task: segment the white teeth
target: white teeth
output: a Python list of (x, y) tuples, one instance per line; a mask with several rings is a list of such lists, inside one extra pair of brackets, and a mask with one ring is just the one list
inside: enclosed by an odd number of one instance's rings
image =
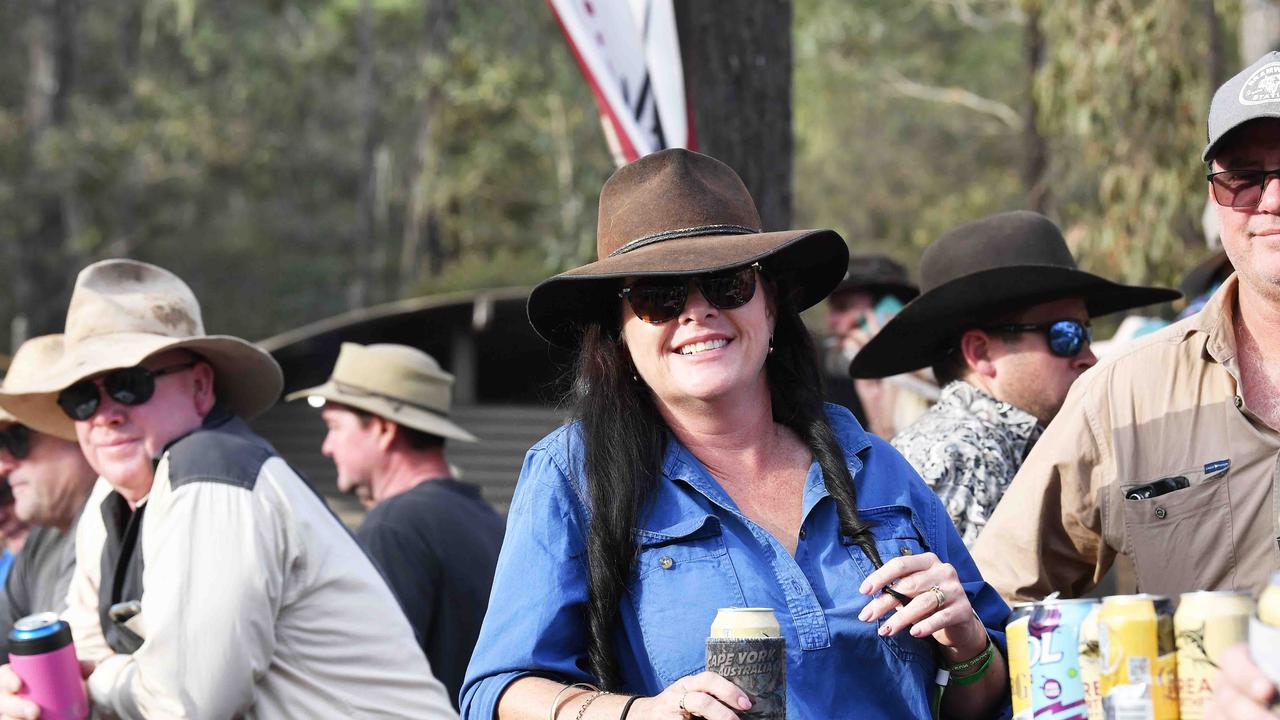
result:
[(724, 339), (716, 339), (686, 345), (679, 348), (679, 353), (683, 355), (690, 355), (723, 347), (728, 344), (728, 340)]

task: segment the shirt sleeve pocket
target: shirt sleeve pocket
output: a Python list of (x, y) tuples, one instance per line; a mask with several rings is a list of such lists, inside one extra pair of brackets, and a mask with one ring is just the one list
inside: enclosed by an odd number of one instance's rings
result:
[(632, 595), (649, 660), (665, 687), (681, 677), (701, 671), (705, 665), (705, 641), (716, 613), (722, 607), (742, 607), (745, 603), (741, 587), (730, 563), (719, 520), (713, 514), (686, 519), (665, 528), (637, 530), (638, 554), (632, 584)]
[[(900, 505), (892, 505), (858, 510), (860, 518), (871, 524), (871, 533), (882, 562), (887, 562), (896, 557), (920, 554), (931, 551), (911, 509)], [(913, 663), (928, 660), (932, 663), (932, 649), (925, 641), (911, 636), (904, 631), (894, 636), (879, 638), (898, 660)], [(861, 548), (846, 539), (848, 549), (864, 579), (874, 570), (870, 560)], [(890, 617), (891, 613), (879, 621), (880, 626)]]
[[(1147, 483), (1126, 483), (1120, 490), (1127, 541), (1141, 591), (1154, 593), (1173, 592), (1190, 587), (1207, 587), (1214, 578), (1230, 577), (1234, 572), (1236, 557), (1229, 500), (1228, 472), (1206, 475), (1201, 468), (1161, 477), (1186, 477), (1189, 483), (1187, 487), (1146, 499), (1125, 499), (1131, 489)], [(1188, 562), (1185, 548), (1196, 548), (1196, 562)]]

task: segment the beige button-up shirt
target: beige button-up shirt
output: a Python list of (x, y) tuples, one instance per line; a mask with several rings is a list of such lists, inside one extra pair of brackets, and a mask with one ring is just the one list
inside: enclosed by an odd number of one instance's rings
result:
[[(1250, 413), (1242, 398), (1232, 321), (1238, 286), (1233, 275), (1200, 312), (1103, 361), (1075, 382), (1063, 407), (1029, 455), (972, 551), (985, 579), (1009, 599), (1038, 599), (1055, 590), (1070, 598), (1092, 590), (1121, 553), (1133, 562), (1140, 591), (1169, 594), (1199, 590), (1259, 590), (1280, 566), (1279, 498), (1277, 484), (1280, 434)], [(1151, 483), (1174, 490), (1137, 499)]]

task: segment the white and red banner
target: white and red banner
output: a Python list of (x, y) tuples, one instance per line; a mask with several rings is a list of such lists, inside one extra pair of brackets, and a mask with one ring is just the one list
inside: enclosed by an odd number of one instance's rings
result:
[(657, 150), (672, 147), (695, 149), (694, 133), (687, 108), (684, 81), (673, 0), (547, 0), (598, 102), (615, 161), (620, 165)]

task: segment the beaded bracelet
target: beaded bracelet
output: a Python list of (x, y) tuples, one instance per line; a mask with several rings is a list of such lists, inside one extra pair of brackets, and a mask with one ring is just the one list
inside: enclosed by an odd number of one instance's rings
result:
[(563, 687), (557, 694), (553, 700), (547, 720), (556, 720), (557, 711), (559, 707), (561, 699), (565, 693), (576, 688), (584, 688), (591, 691), (600, 692), (599, 688), (589, 683), (575, 683)]
[(582, 720), (589, 706), (597, 699), (603, 695), (611, 694), (606, 691), (598, 690), (590, 696), (580, 709), (575, 720)]
[(632, 705), (642, 696), (631, 696), (627, 701), (623, 707), (618, 720), (627, 720), (628, 714)]

